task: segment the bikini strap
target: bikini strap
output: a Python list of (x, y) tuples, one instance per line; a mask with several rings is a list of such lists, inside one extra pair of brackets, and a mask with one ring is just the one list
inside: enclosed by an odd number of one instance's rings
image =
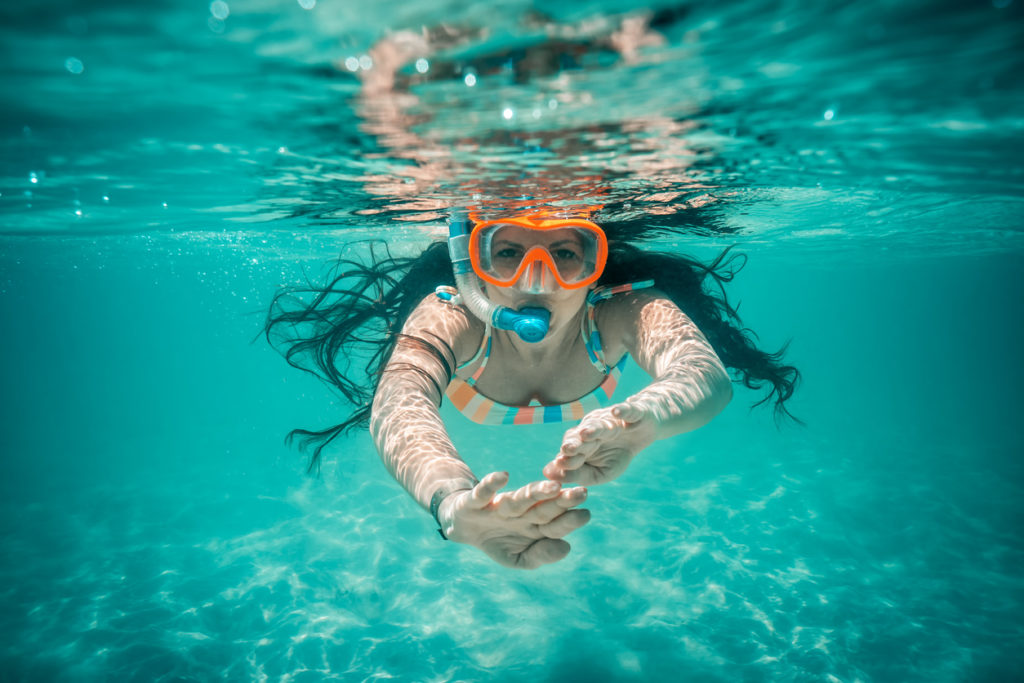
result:
[(613, 368), (607, 364), (596, 323), (596, 304), (618, 294), (652, 287), (656, 284), (653, 278), (636, 282), (613, 286), (600, 287), (593, 290), (587, 295), (587, 309), (586, 314), (581, 322), (581, 334), (589, 359), (596, 369), (606, 375), (610, 373)]
[(649, 279), (636, 282), (613, 286), (607, 286), (596, 288), (589, 293), (587, 298), (588, 304), (596, 304), (597, 302), (605, 300), (617, 294), (631, 291), (635, 291), (653, 287), (655, 283), (654, 279)]
[(471, 359), (462, 364), (457, 367), (458, 370), (469, 366), (476, 361), (483, 355), (480, 365), (472, 375), (464, 381), (471, 386), (475, 386), (476, 382), (482, 374), (486, 366), (490, 356), (492, 340), (491, 326), (486, 324), (485, 332), (480, 345), (477, 351)]

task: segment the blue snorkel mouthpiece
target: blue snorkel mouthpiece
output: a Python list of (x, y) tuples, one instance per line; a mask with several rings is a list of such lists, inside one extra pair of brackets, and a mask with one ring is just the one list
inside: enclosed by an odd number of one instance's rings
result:
[(513, 331), (525, 342), (534, 343), (541, 341), (548, 333), (550, 318), (550, 312), (545, 309), (536, 307), (525, 307), (517, 311), (501, 306), (495, 315), (495, 327)]
[(449, 222), (449, 236), (448, 243), (455, 281), (463, 304), (482, 321), (490, 323), (495, 328), (512, 331), (527, 343), (536, 343), (543, 339), (548, 332), (550, 320), (550, 312), (540, 307), (525, 307), (518, 311), (496, 304), (488, 299), (481, 289), (479, 281), (472, 269), (469, 251), (469, 240), (473, 225), (464, 211), (454, 211)]

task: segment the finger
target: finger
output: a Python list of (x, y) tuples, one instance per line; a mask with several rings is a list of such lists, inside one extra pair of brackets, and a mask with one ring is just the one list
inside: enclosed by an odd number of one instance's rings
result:
[(545, 466), (542, 471), (543, 476), (552, 481), (561, 483), (564, 482), (566, 476), (567, 470), (559, 464), (560, 460), (556, 459)]
[(589, 494), (588, 490), (584, 487), (579, 486), (566, 489), (562, 489), (556, 501), (559, 506), (564, 508), (569, 509), (585, 502)]
[(609, 416), (603, 416), (582, 427), (580, 434), (583, 443), (577, 451), (583, 450), (587, 443), (595, 440), (599, 440), (622, 428), (622, 422)]
[(591, 515), (590, 511), (585, 509), (573, 509), (565, 512), (548, 523), (538, 526), (538, 530), (545, 536), (549, 538), (561, 538), (589, 522)]
[(473, 489), (471, 494), (470, 505), (475, 508), (480, 509), (488, 505), (500, 489), (507, 484), (509, 477), (508, 472), (492, 472), (484, 477)]
[(578, 455), (571, 458), (564, 458), (560, 456), (546, 466), (543, 471), (544, 476), (551, 480), (563, 483), (568, 480), (579, 470), (587, 465), (587, 458), (598, 450), (595, 446), (591, 453)]
[(561, 560), (569, 553), (571, 547), (568, 542), (561, 539), (542, 538), (532, 544), (518, 556), (517, 566), (526, 569), (533, 569), (543, 565)]
[(644, 416), (644, 411), (638, 406), (628, 402), (624, 402), (613, 407), (611, 412), (614, 416), (630, 424), (640, 421)]
[(569, 509), (583, 503), (587, 497), (587, 490), (582, 487), (575, 487), (561, 490), (558, 496), (550, 500), (539, 503), (535, 505), (522, 515), (522, 519), (535, 524), (542, 525), (549, 523)]
[[(599, 438), (595, 436), (595, 432), (588, 426), (587, 436), (584, 437), (582, 431), (574, 437), (567, 439), (563, 444), (560, 450), (558, 458), (571, 458), (584, 459), (596, 451), (601, 442)], [(560, 466), (564, 463), (556, 463)]]
[[(561, 453), (555, 460), (553, 464), (557, 467), (563, 469), (575, 469), (582, 465), (586, 460), (590, 452), (580, 452), (578, 450), (572, 454)], [(587, 451), (591, 450), (588, 446)]]
[(566, 432), (563, 437), (561, 448), (561, 452), (569, 454), (573, 453), (582, 444), (582, 439), (580, 436), (580, 429), (577, 427)]
[(507, 493), (498, 497), (496, 501), (499, 513), (507, 517), (519, 517), (538, 502), (550, 499), (558, 495), (561, 486), (556, 481), (539, 481), (527, 485), (511, 493)]

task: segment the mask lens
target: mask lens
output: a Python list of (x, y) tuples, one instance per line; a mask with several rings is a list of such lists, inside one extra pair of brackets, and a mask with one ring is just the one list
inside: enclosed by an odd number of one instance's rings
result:
[(490, 276), (509, 285), (513, 284), (524, 265), (532, 263), (539, 267), (545, 260), (546, 255), (557, 271), (558, 277), (568, 285), (580, 282), (594, 274), (596, 269), (600, 238), (594, 231), (577, 227), (556, 228), (541, 230), (524, 227), (519, 225), (498, 223), (489, 226), (478, 235), (480, 267)]
[(486, 241), (481, 252), (485, 266), (493, 276), (500, 280), (514, 280), (517, 272), (527, 252), (533, 245), (532, 235), (530, 230), (514, 225), (509, 226), (498, 224), (485, 237)]
[(586, 257), (586, 251), (584, 243), (576, 229), (568, 228), (564, 230), (567, 234), (556, 242), (548, 247), (548, 251), (561, 278), (565, 281), (571, 283), (577, 282), (583, 279)]

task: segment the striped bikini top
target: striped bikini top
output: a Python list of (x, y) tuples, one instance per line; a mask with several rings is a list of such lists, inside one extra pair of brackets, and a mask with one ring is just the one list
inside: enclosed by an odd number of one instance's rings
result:
[(481, 345), (476, 354), (457, 369), (471, 365), (483, 356), (479, 366), (466, 380), (454, 375), (446, 390), (446, 394), (456, 408), (471, 420), (479, 424), (498, 425), (517, 425), (538, 424), (580, 420), (588, 412), (611, 404), (611, 397), (617, 385), (628, 356), (624, 355), (615, 366), (607, 366), (595, 320), (596, 304), (617, 294), (647, 288), (654, 285), (653, 279), (640, 282), (594, 289), (588, 294), (586, 314), (581, 322), (581, 334), (590, 362), (606, 376), (597, 388), (581, 398), (565, 404), (545, 406), (534, 399), (528, 406), (512, 406), (499, 403), (486, 397), (476, 389), (476, 383), (486, 368), (492, 345), (491, 326), (487, 325)]

